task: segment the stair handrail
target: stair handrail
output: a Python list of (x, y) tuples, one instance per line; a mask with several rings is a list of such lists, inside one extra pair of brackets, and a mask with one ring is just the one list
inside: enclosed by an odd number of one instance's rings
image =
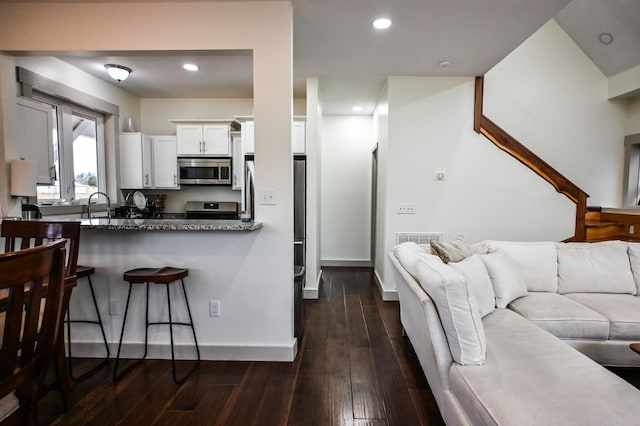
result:
[(586, 237), (585, 215), (587, 210), (587, 202), (588, 194), (563, 175), (503, 129), (488, 118), (483, 113), (483, 99), (484, 77), (476, 77), (475, 84), (474, 123), (474, 131), (483, 135), (499, 148), (506, 152), (526, 166), (554, 187), (556, 191), (563, 194), (576, 204), (576, 219), (574, 236), (569, 240), (578, 241), (584, 241)]

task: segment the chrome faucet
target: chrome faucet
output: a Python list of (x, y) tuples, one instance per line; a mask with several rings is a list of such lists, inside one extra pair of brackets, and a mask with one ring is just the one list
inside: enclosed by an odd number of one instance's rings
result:
[(91, 201), (94, 196), (99, 195), (104, 195), (107, 200), (107, 212), (108, 218), (111, 218), (110, 197), (107, 194), (103, 192), (98, 191), (93, 193), (89, 196), (89, 197), (87, 205), (87, 210), (88, 218), (91, 219)]

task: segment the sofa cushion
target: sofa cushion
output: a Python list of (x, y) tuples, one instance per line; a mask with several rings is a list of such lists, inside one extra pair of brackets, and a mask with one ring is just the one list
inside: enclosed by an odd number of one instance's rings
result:
[(605, 340), (609, 337), (609, 321), (606, 317), (584, 305), (573, 300), (566, 296), (555, 293), (539, 292), (529, 292), (528, 296), (520, 298), (510, 303), (509, 308), (518, 313), (536, 325), (560, 338), (567, 339), (582, 339)]
[(457, 362), (463, 365), (479, 365), (485, 362), (486, 345), (482, 323), (477, 304), (470, 290), (465, 277), (454, 269), (443, 263), (440, 259), (432, 257), (425, 257), (419, 262), (417, 267), (419, 279), (421, 285), (434, 302), (443, 326), (448, 342), (452, 357)]
[(525, 283), (528, 291), (536, 291), (557, 292), (557, 287), (558, 275), (556, 246), (556, 242), (527, 242), (497, 241), (489, 240), (484, 242), (490, 251), (503, 250), (511, 259), (517, 268)]
[(633, 243), (629, 242), (627, 245), (629, 259), (632, 272), (636, 286), (637, 290), (637, 294), (640, 294), (640, 243)]
[(439, 256), (444, 263), (454, 262), (458, 262), (471, 255), (474, 254), (472, 247), (465, 242), (463, 237), (461, 234), (449, 243), (435, 241), (433, 240), (429, 242), (433, 253)]
[(485, 327), (488, 350), (485, 364), (481, 367), (469, 367), (453, 364), (450, 369), (450, 386), (453, 393), (472, 425), (636, 425), (640, 416), (640, 393), (631, 385), (550, 334), (510, 310), (497, 310), (483, 319)]
[(465, 276), (468, 286), (478, 305), (480, 316), (483, 317), (492, 312), (495, 308), (495, 296), (491, 281), (485, 266), (478, 255), (473, 255), (457, 263), (451, 263), (450, 266)]
[(627, 243), (619, 241), (608, 241), (597, 243), (557, 243), (558, 265), (558, 292), (562, 294), (571, 293), (612, 293), (637, 294), (637, 289), (633, 277), (627, 251)]
[(516, 299), (527, 295), (528, 294), (526, 285), (522, 276), (510, 257), (501, 249), (480, 256), (487, 269), (494, 290), (496, 301), (496, 307), (503, 309), (511, 302)]
[(393, 250), (394, 254), (398, 259), (404, 268), (414, 279), (418, 279), (417, 272), (417, 264), (420, 258), (420, 255), (431, 254), (431, 250), (429, 246), (423, 245), (419, 245), (413, 242), (405, 242), (395, 246)]
[(635, 296), (623, 294), (587, 293), (574, 293), (567, 296), (599, 313), (608, 319), (610, 323), (610, 329), (608, 338), (612, 340), (640, 340), (640, 298)]

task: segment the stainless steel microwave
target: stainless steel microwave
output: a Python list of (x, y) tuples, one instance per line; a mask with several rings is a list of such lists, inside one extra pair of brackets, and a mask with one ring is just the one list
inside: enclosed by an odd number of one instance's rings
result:
[(231, 158), (178, 158), (179, 179), (180, 185), (231, 185)]

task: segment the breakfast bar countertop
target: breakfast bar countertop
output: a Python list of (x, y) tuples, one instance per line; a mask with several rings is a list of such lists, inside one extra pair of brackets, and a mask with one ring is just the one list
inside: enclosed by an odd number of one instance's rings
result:
[(254, 231), (259, 229), (263, 226), (262, 222), (251, 221), (247, 222), (239, 220), (222, 220), (200, 219), (127, 219), (105, 218), (96, 218), (88, 219), (84, 218), (80, 220), (82, 229), (120, 230), (161, 231)]

